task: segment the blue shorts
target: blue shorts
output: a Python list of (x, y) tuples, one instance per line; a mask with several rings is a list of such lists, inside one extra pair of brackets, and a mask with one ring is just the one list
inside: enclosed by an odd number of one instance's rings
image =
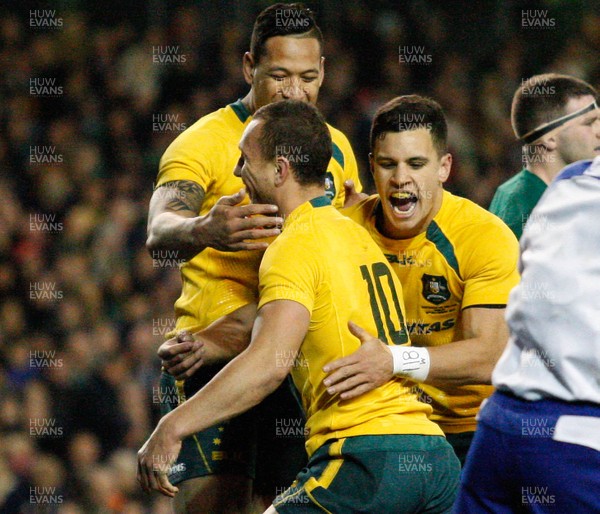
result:
[(547, 399), (533, 402), (522, 400), (502, 392), (495, 392), (480, 410), (478, 427), (461, 476), (461, 486), (454, 512), (458, 514), (509, 514), (521, 512), (563, 514), (600, 513), (600, 451), (582, 443), (565, 442), (557, 429), (557, 422), (583, 418), (567, 418), (571, 416), (591, 417), (587, 421), (597, 423), (600, 418), (600, 406), (581, 402), (567, 402)]

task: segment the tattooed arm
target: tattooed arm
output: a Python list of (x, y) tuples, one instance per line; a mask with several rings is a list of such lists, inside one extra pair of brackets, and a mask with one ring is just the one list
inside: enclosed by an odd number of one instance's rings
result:
[(281, 218), (269, 216), (277, 211), (277, 206), (254, 204), (239, 206), (246, 194), (243, 190), (233, 195), (222, 197), (206, 215), (199, 216), (205, 193), (201, 186), (191, 180), (167, 182), (155, 189), (149, 207), (147, 249), (152, 252), (158, 250), (175, 250), (182, 259), (189, 259), (209, 246), (222, 251), (266, 249), (267, 243), (252, 242), (252, 240), (277, 235), (280, 231), (273, 226), (283, 223)]
[(192, 181), (183, 180), (181, 181), (169, 182), (155, 189), (150, 202), (148, 219), (147, 236), (147, 247), (149, 251), (166, 250), (175, 250), (181, 252), (181, 258), (188, 259), (205, 248), (205, 245), (198, 245), (194, 248), (192, 231), (193, 227), (193, 218), (197, 216), (204, 198), (204, 192), (200, 185)]

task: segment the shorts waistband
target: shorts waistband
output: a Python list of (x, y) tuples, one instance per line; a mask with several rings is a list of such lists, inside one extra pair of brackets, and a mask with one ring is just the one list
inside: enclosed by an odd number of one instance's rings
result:
[(493, 429), (513, 435), (520, 434), (526, 436), (536, 435), (545, 436), (552, 436), (554, 429), (559, 418), (566, 415), (600, 417), (600, 406), (586, 402), (567, 402), (555, 399), (544, 399), (536, 401), (530, 401), (519, 398), (509, 393), (496, 391), (487, 401), (481, 409), (479, 416), (479, 422)]
[(522, 399), (509, 392), (497, 390), (491, 398), (501, 407), (508, 408), (514, 411), (521, 411), (526, 414), (542, 412), (546, 415), (549, 411), (558, 415), (587, 415), (596, 417), (600, 417), (600, 404), (589, 402), (580, 401), (570, 402), (554, 398), (545, 398), (534, 401)]
[(324, 451), (328, 452), (332, 445), (341, 446), (341, 453), (351, 452), (374, 451), (426, 451), (430, 450), (438, 444), (443, 445), (447, 439), (443, 436), (435, 435), (413, 434), (384, 434), (382, 435), (375, 435), (355, 436), (339, 439), (327, 440), (315, 453)]

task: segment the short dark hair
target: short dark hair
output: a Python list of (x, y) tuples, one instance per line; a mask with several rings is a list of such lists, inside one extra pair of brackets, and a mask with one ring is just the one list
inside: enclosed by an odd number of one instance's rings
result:
[(539, 126), (565, 115), (565, 107), (570, 99), (582, 96), (590, 95), (597, 99), (597, 91), (588, 83), (572, 76), (549, 73), (534, 76), (522, 82), (514, 95), (511, 110), (511, 122), (515, 136), (519, 139)]
[(296, 100), (284, 100), (264, 106), (257, 110), (252, 119), (263, 121), (258, 142), (263, 159), (272, 160), (280, 155), (286, 157), (290, 162), (295, 178), (300, 185), (324, 185), (327, 167), (332, 155), (332, 141), (330, 132), (323, 117), (317, 108), (307, 103)]
[(259, 14), (254, 24), (250, 46), (250, 51), (257, 64), (265, 52), (265, 46), (268, 39), (277, 36), (293, 36), (303, 38), (314, 38), (318, 40), (322, 54), (323, 48), (323, 38), (322, 33), (316, 22), (313, 12), (301, 3), (293, 3), (289, 4), (281, 3), (277, 3), (266, 8)]
[(386, 103), (376, 111), (372, 124), (370, 134), (370, 152), (374, 151), (376, 140), (383, 138), (387, 132), (400, 132), (425, 128), (430, 131), (433, 144), (439, 156), (447, 154), (447, 123), (441, 106), (435, 101), (429, 98), (418, 95), (407, 95), (397, 97)]

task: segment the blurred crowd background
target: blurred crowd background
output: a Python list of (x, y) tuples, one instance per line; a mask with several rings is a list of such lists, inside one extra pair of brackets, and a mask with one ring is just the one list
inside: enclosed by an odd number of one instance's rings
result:
[[(52, 3), (34, 2), (4, 3), (0, 10), (0, 434), (0, 512), (119, 513), (170, 513), (168, 501), (143, 495), (135, 482), (136, 454), (158, 419), (157, 381), (160, 364), (154, 352), (174, 324), (172, 307), (181, 287), (175, 261), (152, 259), (144, 247), (147, 209), (160, 156), (172, 139), (198, 118), (243, 96), (248, 91), (241, 74), (241, 57), (248, 47), (254, 16), (270, 2), (57, 1)], [(532, 74), (548, 71), (568, 73), (600, 86), (600, 4), (575, 0), (519, 1), (482, 0), (477, 2), (332, 0), (306, 3), (315, 11), (325, 37), (326, 77), (318, 103), (330, 123), (344, 131), (352, 141), (366, 189), (373, 191), (367, 163), (369, 122), (377, 106), (399, 94), (422, 93), (440, 101), (447, 115), (454, 163), (449, 189), (486, 207), (497, 185), (522, 168), (521, 155), (510, 126), (510, 102), (515, 89)], [(403, 55), (421, 55), (410, 63)]]

